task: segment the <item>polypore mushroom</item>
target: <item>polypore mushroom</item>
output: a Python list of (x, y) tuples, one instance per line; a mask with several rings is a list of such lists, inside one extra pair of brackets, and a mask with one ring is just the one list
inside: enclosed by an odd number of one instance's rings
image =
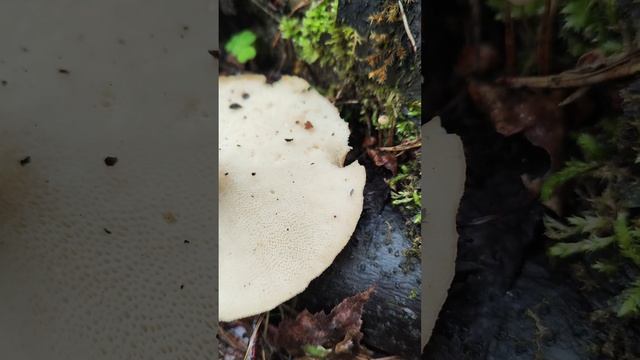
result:
[(349, 129), (335, 107), (301, 78), (286, 76), (271, 85), (267, 83), (265, 77), (257, 75), (242, 75), (219, 78), (219, 172), (221, 177), (219, 195), (219, 320), (228, 321), (257, 314), (273, 308), (304, 290), (312, 280), (325, 270), (348, 241), (354, 230), (362, 211), (365, 169), (356, 162), (344, 167), (348, 147)]
[(446, 300), (449, 288), (454, 276), (458, 237), (456, 219), (460, 200), (463, 194), (466, 176), (464, 150), (460, 138), (452, 134), (448, 134), (441, 126), (440, 118), (434, 118), (422, 127), (423, 147), (421, 170), (424, 181), (423, 193), (425, 217), (421, 232), (423, 239), (423, 283), (421, 337), (422, 348), (427, 344), (441, 308)]

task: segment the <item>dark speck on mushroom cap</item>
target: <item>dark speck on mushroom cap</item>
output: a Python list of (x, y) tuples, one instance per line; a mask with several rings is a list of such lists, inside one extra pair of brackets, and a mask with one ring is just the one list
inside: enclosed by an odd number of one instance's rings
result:
[(19, 161), (19, 163), (21, 166), (25, 166), (31, 162), (31, 157), (29, 156), (27, 156), (25, 157)]
[(110, 167), (115, 165), (118, 161), (118, 158), (113, 156), (107, 156), (104, 160), (105, 165), (110, 166)]

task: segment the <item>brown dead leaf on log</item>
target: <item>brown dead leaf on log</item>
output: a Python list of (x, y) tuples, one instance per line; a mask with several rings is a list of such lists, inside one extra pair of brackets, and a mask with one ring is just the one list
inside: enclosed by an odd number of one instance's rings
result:
[(393, 154), (375, 149), (371, 148), (368, 148), (367, 151), (368, 156), (373, 160), (376, 166), (383, 166), (391, 172), (394, 177), (397, 173), (397, 159)]
[(294, 357), (302, 357), (307, 356), (304, 351), (305, 346), (319, 346), (330, 351), (327, 358), (336, 359), (347, 357), (353, 359), (360, 351), (360, 342), (363, 335), (360, 331), (362, 324), (362, 313), (364, 305), (369, 299), (374, 291), (374, 286), (354, 296), (345, 299), (328, 314), (322, 311), (312, 315), (307, 309), (298, 314), (295, 319), (288, 318), (281, 321), (279, 325), (272, 335), (274, 339), (272, 343), (285, 350)]

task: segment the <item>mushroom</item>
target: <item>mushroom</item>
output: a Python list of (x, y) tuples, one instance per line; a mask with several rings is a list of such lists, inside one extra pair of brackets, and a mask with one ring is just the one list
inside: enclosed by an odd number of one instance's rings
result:
[(448, 290), (455, 274), (455, 263), (458, 238), (456, 218), (460, 201), (464, 191), (466, 175), (466, 166), (462, 142), (458, 136), (447, 133), (441, 126), (441, 119), (437, 117), (422, 126), (423, 145), (421, 169), (423, 180), (423, 210), (425, 214), (421, 229), (423, 248), (423, 289), (422, 304), (421, 341), (422, 349), (427, 344), (440, 311), (447, 297)]
[(271, 309), (301, 292), (330, 265), (349, 240), (359, 219), (363, 205), (363, 191), (366, 177), (364, 167), (356, 162), (344, 167), (350, 131), (335, 106), (317, 92), (305, 81), (296, 77), (287, 76), (269, 85), (264, 76), (250, 74), (219, 78), (219, 171), (221, 175), (219, 193), (219, 320), (229, 321), (254, 315)]
[[(59, 2), (37, 0), (0, 2), (0, 79), (8, 82), (0, 90), (0, 358), (13, 360), (126, 359), (149, 360), (190, 359), (211, 360), (217, 352), (215, 336), (215, 275), (217, 270), (215, 209), (217, 176), (215, 166), (216, 106), (210, 95), (215, 92), (216, 62), (205, 52), (217, 40), (215, 14), (206, 10), (207, 2), (178, 2), (85, 0), (64, 6)], [(190, 32), (180, 39), (184, 25), (190, 25)]]

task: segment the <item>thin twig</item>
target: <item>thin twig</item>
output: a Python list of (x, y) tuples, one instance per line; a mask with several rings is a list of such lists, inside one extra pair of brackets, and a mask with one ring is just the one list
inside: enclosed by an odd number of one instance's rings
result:
[(598, 84), (608, 81), (631, 76), (640, 73), (640, 51), (636, 51), (618, 59), (608, 61), (608, 64), (600, 68), (592, 70), (584, 70), (579, 69), (567, 71), (555, 75), (547, 76), (522, 77), (508, 78), (502, 79), (500, 82), (512, 87), (549, 88), (553, 89), (564, 88), (575, 88)]
[(406, 32), (413, 49), (414, 53), (417, 53), (417, 49), (416, 42), (411, 32), (405, 12), (401, 0), (398, 0), (399, 7), (404, 27), (405, 31)]
[(583, 96), (589, 91), (591, 87), (587, 86), (585, 86), (577, 89), (570, 95), (561, 102), (560, 101), (559, 106), (565, 106), (570, 104), (576, 100)]
[(336, 101), (335, 105), (352, 104), (359, 104), (359, 102), (361, 101), (353, 99), (355, 100), (348, 100)]
[(421, 139), (417, 139), (412, 141), (403, 143), (395, 146), (383, 147), (379, 147), (378, 149), (382, 151), (395, 152), (399, 152), (421, 147)]
[(261, 314), (253, 325), (252, 334), (249, 340), (247, 347), (247, 349), (244, 356), (244, 360), (250, 360), (255, 358), (255, 348), (258, 331), (260, 327), (264, 317), (264, 314)]
[(302, 1), (301, 1), (293, 8), (289, 14), (289, 17), (293, 16), (297, 11), (301, 9), (310, 5), (310, 1), (308, 0), (304, 0)]
[(251, 0), (252, 2), (253, 3), (275, 21), (279, 23), (279, 19), (270, 11), (265, 7), (257, 0)]

